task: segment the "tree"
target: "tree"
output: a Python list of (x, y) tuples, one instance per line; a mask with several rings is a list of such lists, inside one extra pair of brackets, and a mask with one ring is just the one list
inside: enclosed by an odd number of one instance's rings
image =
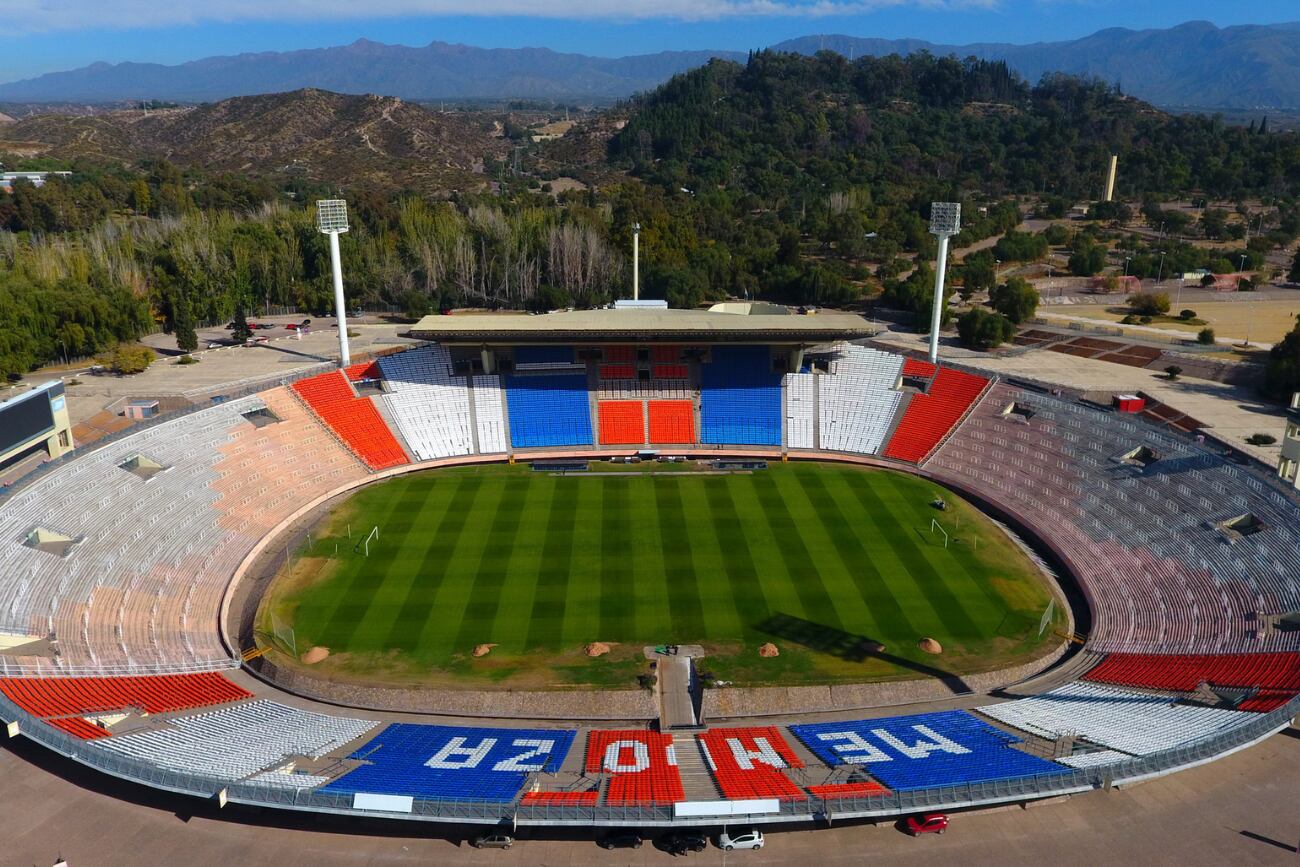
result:
[(231, 335), (234, 340), (241, 343), (249, 339), (252, 335), (252, 331), (248, 325), (246, 315), (242, 301), (236, 306), (233, 322), (234, 326), (231, 330)]
[(1023, 278), (1013, 275), (1006, 282), (992, 291), (989, 302), (993, 308), (1015, 324), (1021, 324), (1034, 316), (1040, 300), (1039, 293)]
[(155, 354), (150, 348), (136, 345), (119, 345), (107, 359), (111, 368), (118, 374), (127, 375), (139, 373), (147, 369), (155, 358)]
[(1163, 369), (1170, 381), (1177, 380), (1179, 376), (1183, 371), (1182, 367), (1178, 365), (1169, 365)]
[(136, 181), (131, 187), (131, 191), (130, 204), (133, 211), (139, 215), (147, 215), (150, 211), (152, 199), (148, 185), (143, 179)]
[(1207, 327), (1202, 329), (1197, 335), (1197, 343), (1204, 345), (1213, 345), (1216, 341), (1216, 334), (1214, 329)]
[(178, 348), (186, 352), (192, 352), (198, 348), (198, 339), (195, 327), (195, 322), (189, 300), (185, 293), (177, 291), (173, 305), (173, 327)]
[(1106, 248), (1102, 245), (1084, 241), (1080, 238), (1080, 243), (1076, 245), (1076, 249), (1069, 258), (1068, 265), (1070, 272), (1076, 276), (1095, 276), (1105, 267), (1106, 255)]
[(1287, 277), (1288, 281), (1292, 283), (1300, 283), (1300, 250), (1298, 250)]
[(1128, 298), (1128, 306), (1139, 316), (1155, 316), (1167, 313), (1171, 307), (1168, 293), (1136, 293)]
[(957, 328), (959, 336), (963, 344), (976, 350), (987, 350), (1009, 340), (1015, 333), (1015, 325), (1006, 317), (998, 313), (991, 313), (980, 308), (974, 308), (958, 317)]
[(1295, 326), (1280, 342), (1274, 344), (1270, 351), (1265, 373), (1263, 390), (1269, 397), (1282, 401), (1289, 400), (1292, 394), (1300, 390), (1300, 319)]
[(994, 263), (989, 256), (976, 254), (966, 258), (961, 268), (961, 273), (963, 282), (960, 292), (962, 298), (967, 301), (976, 294), (982, 291), (992, 291), (996, 283)]

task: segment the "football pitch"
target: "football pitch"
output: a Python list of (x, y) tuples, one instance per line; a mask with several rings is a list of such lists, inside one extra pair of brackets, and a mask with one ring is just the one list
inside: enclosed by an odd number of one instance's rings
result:
[[(602, 682), (599, 666), (621, 658), (630, 665), (644, 644), (705, 644), (715, 676), (746, 682), (836, 682), (917, 676), (912, 662), (954, 673), (999, 668), (1058, 639), (1037, 632), (1051, 593), (1025, 554), (971, 505), (935, 484), (903, 473), (819, 463), (790, 463), (751, 473), (705, 473), (690, 465), (601, 466), (589, 474), (558, 476), (507, 465), (446, 469), (398, 477), (360, 490), (324, 519), (264, 600), (258, 627), (270, 634), (272, 612), (282, 634), (291, 626), (298, 654), (310, 646), (329, 648), (331, 668), (369, 677), (426, 680), (439, 673), (473, 679), (476, 665), (494, 681), (532, 673), (532, 683)], [(626, 650), (605, 660), (581, 657), (581, 647), (598, 640)], [(946, 651), (938, 658), (916, 649), (920, 637), (935, 638)], [(757, 659), (757, 648), (768, 641), (781, 648), (781, 660)], [(547, 661), (567, 660), (562, 675), (540, 675)], [(470, 660), (472, 649), (493, 644), (490, 657)], [(930, 505), (938, 494), (950, 505), (944, 512)], [(888, 658), (862, 651), (882, 645)]]

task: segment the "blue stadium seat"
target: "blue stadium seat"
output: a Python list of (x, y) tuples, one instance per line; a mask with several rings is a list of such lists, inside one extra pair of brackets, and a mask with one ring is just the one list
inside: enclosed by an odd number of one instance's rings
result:
[(707, 443), (730, 444), (781, 445), (781, 376), (772, 372), (770, 352), (766, 347), (717, 347), (712, 350), (712, 362), (701, 365), (701, 441)]
[(575, 738), (575, 731), (461, 727), (394, 723), (349, 757), (367, 762), (323, 787), (323, 791), (406, 795), (419, 798), (470, 801), (508, 802), (514, 799), (530, 772), (559, 769)]
[(590, 407), (585, 373), (575, 374), (552, 374), (521, 376), (509, 375), (505, 377), (511, 441), (515, 448), (582, 445), (587, 447), (593, 444)]
[(981, 782), (1064, 772), (1060, 766), (1013, 748), (1020, 740), (983, 722), (965, 711), (950, 711), (889, 718), (790, 726), (790, 731), (827, 765), (858, 765), (894, 791)]

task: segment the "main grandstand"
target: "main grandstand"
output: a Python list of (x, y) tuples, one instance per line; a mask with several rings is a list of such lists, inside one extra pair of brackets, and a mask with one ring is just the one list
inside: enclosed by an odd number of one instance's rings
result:
[[(96, 769), (177, 793), (289, 809), (495, 824), (656, 825), (888, 816), (917, 810), (1015, 802), (1141, 780), (1237, 750), (1286, 726), (1300, 705), (1300, 632), (1288, 626), (1300, 605), (1300, 504), (1265, 473), (1204, 437), (1189, 436), (1032, 383), (997, 381), (950, 364), (934, 365), (869, 346), (870, 331), (858, 317), (632, 309), (525, 316), (431, 316), (412, 329), (423, 345), (164, 420), (90, 451), (18, 488), (0, 504), (0, 714), (17, 732)], [(581, 726), (536, 720), (392, 721), (374, 711), (290, 700), (243, 671), (238, 612), (230, 604), (251, 566), (309, 511), (358, 486), (405, 472), (457, 464), (627, 455), (644, 450), (706, 458), (839, 461), (904, 470), (965, 493), (1025, 537), (1081, 596), (1082, 646), (1043, 692), (1021, 683), (973, 708), (813, 721), (796, 709), (758, 725), (722, 724), (681, 731), (595, 720)]]

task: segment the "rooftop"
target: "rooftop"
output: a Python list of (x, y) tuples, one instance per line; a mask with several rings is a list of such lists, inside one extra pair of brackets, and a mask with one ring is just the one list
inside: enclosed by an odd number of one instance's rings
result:
[(858, 314), (826, 312), (802, 315), (765, 305), (745, 313), (720, 310), (636, 309), (605, 309), (565, 311), (536, 315), (513, 313), (474, 313), (425, 317), (410, 330), (414, 337), (442, 342), (507, 343), (632, 341), (637, 342), (669, 341), (708, 342), (783, 342), (808, 344), (870, 337), (878, 330)]

